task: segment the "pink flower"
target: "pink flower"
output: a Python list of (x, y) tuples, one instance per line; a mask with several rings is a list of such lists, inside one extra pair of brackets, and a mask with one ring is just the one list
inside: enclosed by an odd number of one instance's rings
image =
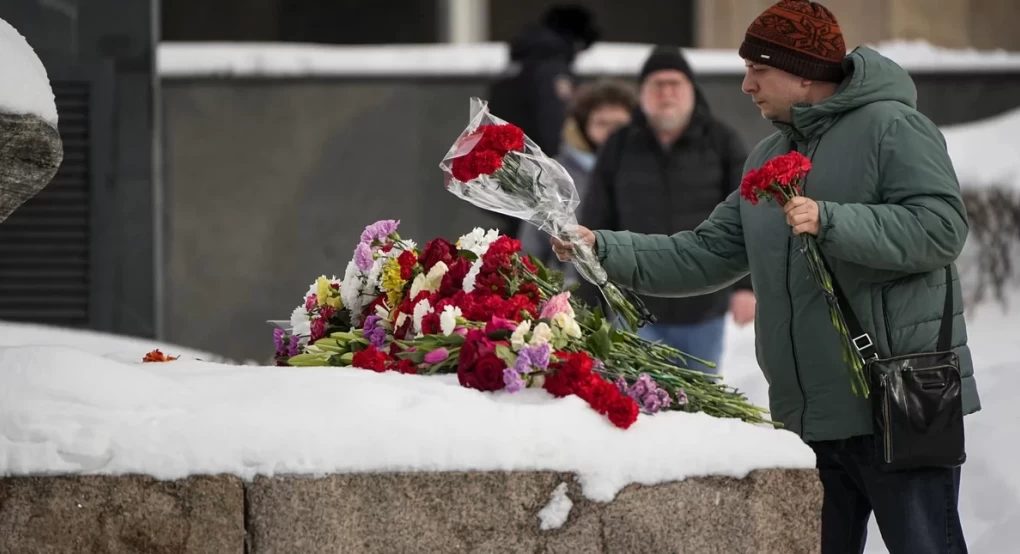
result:
[(440, 363), (448, 359), (449, 355), (449, 351), (444, 347), (441, 347), (437, 349), (429, 352), (424, 356), (424, 361), (429, 364), (432, 365)]
[(540, 314), (540, 319), (550, 319), (563, 312), (573, 319), (575, 315), (573, 310), (569, 303), (570, 291), (565, 291), (549, 299), (543, 307)]
[(485, 330), (486, 334), (488, 334), (503, 330), (512, 331), (516, 329), (518, 324), (515, 322), (499, 316), (493, 315), (490, 320), (486, 325)]
[(305, 306), (305, 310), (310, 312), (316, 307), (317, 303), (317, 295), (313, 293), (306, 298)]

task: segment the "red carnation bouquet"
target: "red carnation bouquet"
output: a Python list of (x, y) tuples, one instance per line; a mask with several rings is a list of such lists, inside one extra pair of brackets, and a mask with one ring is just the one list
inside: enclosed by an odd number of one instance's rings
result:
[(575, 211), (580, 201), (571, 177), (560, 164), (543, 153), (540, 148), (517, 127), (491, 114), (485, 102), (472, 97), (470, 123), (457, 139), (440, 164), (446, 175), (446, 188), (458, 197), (484, 209), (512, 216), (530, 223), (551, 235), (573, 243), (575, 252), (573, 263), (586, 280), (598, 286), (613, 311), (622, 316), (632, 330), (654, 320), (637, 295), (630, 291), (623, 291), (610, 282), (593, 249), (585, 243), (578, 232)]
[[(741, 184), (741, 196), (756, 206), (760, 200), (774, 201), (781, 206), (794, 197), (803, 195), (803, 182), (811, 167), (811, 161), (798, 152), (794, 151), (770, 160), (759, 168), (750, 170), (744, 177)], [(841, 338), (843, 358), (850, 370), (851, 386), (854, 393), (867, 397), (870, 393), (864, 370), (864, 360), (855, 346), (849, 332), (844, 315), (838, 304), (833, 287), (833, 280), (822, 260), (816, 237), (809, 234), (802, 234), (803, 248), (810, 272), (823, 292), (829, 306), (831, 321)]]

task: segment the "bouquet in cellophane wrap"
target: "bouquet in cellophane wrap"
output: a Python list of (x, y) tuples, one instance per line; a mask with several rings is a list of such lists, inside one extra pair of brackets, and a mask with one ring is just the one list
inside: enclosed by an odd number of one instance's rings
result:
[(572, 244), (574, 249), (573, 264), (584, 278), (599, 288), (612, 311), (623, 318), (633, 332), (653, 318), (636, 294), (620, 289), (609, 280), (592, 247), (584, 242), (577, 230), (575, 211), (580, 202), (573, 180), (559, 163), (546, 155), (521, 129), (491, 114), (486, 103), (477, 98), (472, 98), (470, 122), (447, 153), (440, 165), (446, 176), (446, 190), (478, 207), (518, 218), (536, 226), (542, 231)]

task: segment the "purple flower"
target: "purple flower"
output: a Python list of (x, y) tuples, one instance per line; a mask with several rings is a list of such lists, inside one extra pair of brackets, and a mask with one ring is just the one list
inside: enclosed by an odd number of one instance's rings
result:
[(370, 246), (366, 243), (359, 243), (355, 250), (355, 263), (358, 269), (363, 272), (369, 271), (372, 267), (374, 262)]
[(425, 362), (432, 365), (440, 363), (447, 360), (449, 356), (449, 351), (445, 347), (441, 347), (437, 349), (427, 353), (424, 357)]
[(549, 363), (551, 351), (550, 347), (548, 343), (544, 343), (539, 345), (525, 347), (519, 353), (513, 369), (520, 374), (526, 374), (536, 369), (541, 370), (546, 369)]
[(385, 328), (378, 325), (380, 318), (375, 315), (369, 315), (365, 320), (363, 327), (363, 336), (369, 339), (370, 343), (378, 348), (382, 348), (385, 344), (387, 334)]
[(644, 409), (649, 413), (653, 414), (659, 411), (662, 407), (662, 403), (658, 395), (650, 394), (644, 397), (643, 405)]
[(515, 393), (525, 388), (525, 383), (516, 369), (510, 368), (505, 368), (503, 371), (503, 377), (506, 390), (510, 393)]
[(300, 341), (297, 336), (289, 335), (282, 329), (274, 329), (274, 340), (277, 355), (282, 356), (295, 356), (299, 354), (300, 346)]
[(278, 328), (274, 330), (273, 334), (274, 336), (274, 341), (277, 353), (282, 353), (284, 349), (284, 339), (286, 334), (283, 329)]
[(625, 379), (620, 375), (614, 382), (618, 389), (622, 394), (627, 395), (629, 388)]
[(399, 224), (399, 220), (380, 220), (366, 227), (361, 235), (361, 243), (369, 245), (375, 240), (382, 240), (395, 232)]
[(291, 335), (290, 340), (289, 347), (287, 352), (288, 356), (298, 356), (300, 349), (300, 341), (298, 337)]
[(682, 388), (678, 388), (676, 392), (677, 400), (678, 405), (685, 405), (689, 402), (686, 393)]

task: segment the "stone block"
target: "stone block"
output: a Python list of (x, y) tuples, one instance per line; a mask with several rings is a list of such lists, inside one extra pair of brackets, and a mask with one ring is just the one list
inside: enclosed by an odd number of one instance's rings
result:
[(0, 478), (0, 553), (35, 554), (242, 554), (244, 550), (243, 484), (234, 477), (197, 477), (174, 481), (161, 481), (139, 476), (73, 476), (41, 477)]
[(17, 115), (0, 113), (0, 177), (0, 224), (15, 210), (45, 187), (56, 173), (63, 159), (63, 146), (59, 133), (53, 126), (34, 115)]

